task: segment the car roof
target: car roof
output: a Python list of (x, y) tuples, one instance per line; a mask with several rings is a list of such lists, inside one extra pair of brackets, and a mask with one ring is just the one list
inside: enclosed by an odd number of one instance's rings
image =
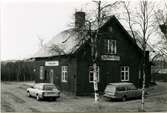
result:
[(34, 85), (53, 85), (55, 84), (49, 83), (37, 83)]
[(133, 85), (133, 83), (127, 82), (122, 82), (118, 83), (109, 83), (109, 85), (119, 86), (132, 85)]

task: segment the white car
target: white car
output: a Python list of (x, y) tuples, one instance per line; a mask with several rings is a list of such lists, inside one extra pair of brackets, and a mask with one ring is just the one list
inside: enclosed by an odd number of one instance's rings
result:
[(35, 84), (30, 88), (27, 89), (27, 94), (29, 97), (33, 96), (31, 97), (36, 97), (37, 101), (38, 100), (46, 98), (51, 98), (56, 100), (56, 99), (60, 97), (60, 92), (56, 87), (54, 84), (48, 83), (39, 83)]

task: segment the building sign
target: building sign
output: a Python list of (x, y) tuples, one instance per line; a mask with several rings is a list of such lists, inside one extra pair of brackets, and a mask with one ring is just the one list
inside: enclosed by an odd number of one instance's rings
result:
[(103, 60), (107, 60), (116, 61), (120, 61), (120, 56), (112, 55), (102, 55), (101, 58)]
[(59, 61), (46, 61), (45, 64), (45, 66), (58, 66), (59, 65)]

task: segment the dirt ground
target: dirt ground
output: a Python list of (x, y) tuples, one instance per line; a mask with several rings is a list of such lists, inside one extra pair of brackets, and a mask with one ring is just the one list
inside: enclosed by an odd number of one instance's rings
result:
[[(78, 97), (66, 96), (64, 95), (56, 101), (36, 101), (36, 99), (28, 97), (26, 94), (26, 88), (29, 86), (25, 83), (21, 82), (1, 82), (1, 111), (4, 112), (119, 112), (124, 111), (124, 112), (128, 111), (132, 112), (136, 112), (140, 109), (141, 105), (141, 101), (140, 99), (134, 100), (129, 100), (125, 102), (117, 101), (105, 101), (105, 100), (101, 98), (99, 104), (95, 104), (94, 101), (93, 97)], [(157, 82), (158, 85), (150, 88), (148, 90), (150, 95), (146, 97), (145, 102), (145, 111), (152, 112), (162, 112), (167, 111), (167, 82)]]

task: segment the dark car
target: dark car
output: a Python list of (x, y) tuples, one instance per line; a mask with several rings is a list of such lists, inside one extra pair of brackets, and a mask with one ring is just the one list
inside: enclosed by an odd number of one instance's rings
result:
[(126, 101), (126, 99), (133, 98), (141, 98), (142, 94), (142, 90), (141, 89), (137, 89), (133, 83), (109, 83), (106, 87), (104, 93), (104, 97), (112, 99), (123, 99), (121, 100)]

